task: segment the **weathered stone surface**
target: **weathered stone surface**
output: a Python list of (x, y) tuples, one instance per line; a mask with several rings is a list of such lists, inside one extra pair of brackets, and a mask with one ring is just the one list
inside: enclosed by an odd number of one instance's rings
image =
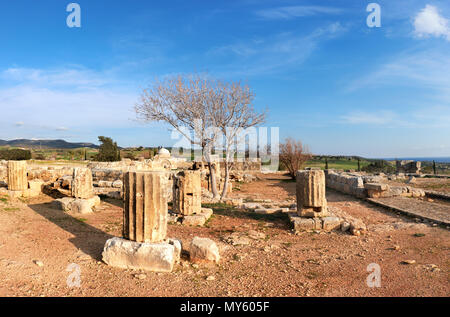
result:
[(200, 171), (193, 171), (188, 170), (180, 172), (174, 176), (173, 185), (173, 202), (174, 212), (180, 213), (184, 215), (190, 215), (201, 212), (201, 198), (202, 194), (201, 189), (201, 178)]
[(220, 259), (219, 249), (214, 241), (210, 239), (206, 238), (194, 237), (191, 243), (190, 248), (190, 260), (193, 262), (213, 262), (218, 263)]
[(297, 211), (300, 216), (311, 217), (322, 217), (327, 216), (327, 204), (325, 194), (326, 194), (325, 183), (325, 173), (321, 170), (307, 170), (303, 171), (298, 171), (296, 178)]
[(213, 209), (209, 208), (201, 208), (201, 213), (206, 219), (206, 220), (210, 218), (213, 214)]
[(376, 183), (368, 183), (364, 184), (364, 187), (369, 190), (381, 191), (385, 191), (389, 190), (389, 186), (388, 184)]
[(96, 206), (100, 205), (101, 201), (98, 196), (94, 196), (88, 199), (81, 199), (69, 197), (65, 197), (60, 199), (56, 199), (53, 203), (54, 207), (62, 210), (66, 212), (70, 212), (82, 214), (88, 214), (94, 211)]
[(203, 226), (207, 220), (205, 216), (201, 214), (196, 214), (194, 215), (189, 215), (183, 216), (182, 220), (182, 224), (184, 225), (195, 226)]
[(32, 181), (28, 181), (29, 188), (28, 191), (28, 196), (31, 197), (35, 197), (39, 196), (42, 192), (42, 189), (44, 185), (44, 182), (41, 180), (30, 180)]
[(25, 191), (28, 189), (27, 172), (27, 161), (8, 161), (8, 189), (11, 191)]
[(94, 196), (93, 189), (92, 171), (88, 168), (74, 168), (73, 172), (72, 185), (72, 196), (76, 198), (84, 199), (88, 199)]
[(325, 189), (325, 176), (323, 171), (319, 170), (310, 170), (306, 171), (297, 171), (297, 205), (308, 207), (319, 207), (326, 206)]
[(160, 242), (165, 240), (167, 231), (168, 210), (167, 199), (168, 173), (155, 171), (153, 172), (127, 172), (124, 177), (124, 229), (123, 234), (126, 239), (139, 242)]
[(289, 216), (290, 220), (293, 225), (294, 229), (294, 231), (298, 232), (311, 230), (316, 229), (316, 223), (313, 218), (311, 218), (301, 217), (296, 214), (290, 213)]
[(157, 272), (171, 272), (175, 263), (179, 260), (180, 257), (181, 245), (172, 240), (173, 243), (167, 242), (151, 243), (131, 241), (116, 237), (115, 237), (106, 241), (106, 243), (102, 255), (104, 262), (111, 266), (126, 269), (139, 269)]
[(341, 219), (337, 217), (331, 216), (327, 217), (322, 218), (323, 222), (323, 229), (327, 231), (330, 231), (335, 229), (340, 228), (341, 224)]
[(117, 180), (112, 183), (112, 187), (115, 188), (122, 189), (123, 187), (123, 182), (121, 180)]

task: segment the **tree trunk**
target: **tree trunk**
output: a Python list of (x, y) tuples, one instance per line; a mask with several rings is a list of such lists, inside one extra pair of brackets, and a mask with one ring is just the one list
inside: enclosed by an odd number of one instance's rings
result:
[(208, 168), (209, 166), (210, 178), (211, 191), (212, 193), (214, 198), (216, 198), (219, 196), (218, 194), (216, 178), (215, 170), (212, 163), (210, 162), (209, 161)]
[(205, 149), (202, 150), (202, 151), (208, 163), (209, 170), (210, 184), (210, 188), (214, 198), (218, 198), (219, 194), (218, 194), (216, 178), (215, 170), (211, 161), (209, 150), (209, 149), (205, 152)]
[(225, 199), (227, 195), (227, 193), (229, 182), (229, 166), (227, 161), (225, 164), (225, 177), (223, 189), (221, 197), (221, 200)]

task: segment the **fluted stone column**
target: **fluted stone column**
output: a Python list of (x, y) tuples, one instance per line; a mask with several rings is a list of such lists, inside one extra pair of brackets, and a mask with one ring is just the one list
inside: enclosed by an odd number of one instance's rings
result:
[(296, 177), (297, 212), (300, 216), (309, 217), (324, 217), (328, 215), (327, 208), (325, 181), (325, 173), (321, 170), (307, 170), (303, 171), (298, 171)]
[(127, 172), (124, 176), (124, 206), (123, 229), (123, 235), (126, 239), (139, 242), (151, 242), (153, 243), (160, 242), (166, 239), (168, 214), (167, 196), (168, 176), (167, 172), (153, 171), (148, 172)]
[(74, 168), (73, 174), (72, 187), (72, 196), (76, 198), (84, 199), (88, 199), (94, 197), (93, 186), (92, 171), (88, 168)]
[(11, 191), (25, 191), (28, 189), (27, 170), (27, 161), (8, 161), (8, 189)]
[(173, 204), (174, 212), (179, 213), (186, 216), (191, 215), (196, 213), (200, 213), (201, 209), (201, 171), (183, 171), (174, 176), (173, 185)]

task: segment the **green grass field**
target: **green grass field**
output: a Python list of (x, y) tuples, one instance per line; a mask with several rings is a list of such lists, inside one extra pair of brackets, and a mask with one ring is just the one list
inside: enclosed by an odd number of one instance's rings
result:
[[(358, 161), (353, 159), (351, 160), (347, 159), (343, 158), (345, 159), (328, 159), (328, 168), (331, 169), (335, 169), (350, 170), (348, 169), (357, 170), (358, 168)], [(311, 160), (308, 160), (305, 166), (306, 167), (317, 167), (323, 169), (325, 169), (325, 164), (326, 164), (324, 159), (321, 160), (315, 159)], [(370, 162), (365, 160), (360, 160), (360, 168), (364, 168), (362, 167), (369, 165)]]

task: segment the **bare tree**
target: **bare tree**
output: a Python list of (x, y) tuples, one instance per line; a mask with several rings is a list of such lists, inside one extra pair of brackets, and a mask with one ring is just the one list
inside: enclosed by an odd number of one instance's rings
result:
[(299, 140), (295, 140), (292, 138), (287, 138), (284, 144), (280, 144), (280, 150), (279, 159), (281, 163), (288, 171), (291, 177), (295, 179), (297, 171), (303, 168), (305, 164), (312, 156), (308, 151), (307, 147), (303, 146), (302, 142)]
[(242, 139), (242, 132), (247, 129), (261, 124), (265, 121), (266, 113), (257, 113), (254, 109), (252, 105), (254, 94), (249, 86), (241, 84), (240, 82), (229, 82), (217, 81), (216, 88), (216, 96), (214, 106), (212, 113), (212, 121), (213, 125), (219, 128), (222, 133), (224, 144), (225, 155), (223, 159), (225, 172), (224, 185), (222, 190), (221, 199), (226, 197), (229, 184), (229, 180), (230, 170), (234, 162), (234, 157), (236, 153), (234, 149), (235, 144), (246, 141)]
[[(151, 87), (143, 90), (140, 102), (133, 107), (139, 120), (147, 122), (158, 121), (167, 123), (184, 136), (190, 143), (201, 147), (202, 151), (202, 158), (208, 162), (210, 174), (211, 190), (215, 198), (218, 196), (215, 171), (212, 167), (210, 158), (212, 147), (217, 136), (213, 130), (207, 128), (212, 126), (211, 116), (211, 112), (215, 105), (216, 91), (215, 86), (215, 82), (205, 76), (197, 75), (193, 75), (185, 76), (180, 75), (169, 77), (161, 81), (157, 79)], [(186, 128), (192, 133), (186, 133)]]

